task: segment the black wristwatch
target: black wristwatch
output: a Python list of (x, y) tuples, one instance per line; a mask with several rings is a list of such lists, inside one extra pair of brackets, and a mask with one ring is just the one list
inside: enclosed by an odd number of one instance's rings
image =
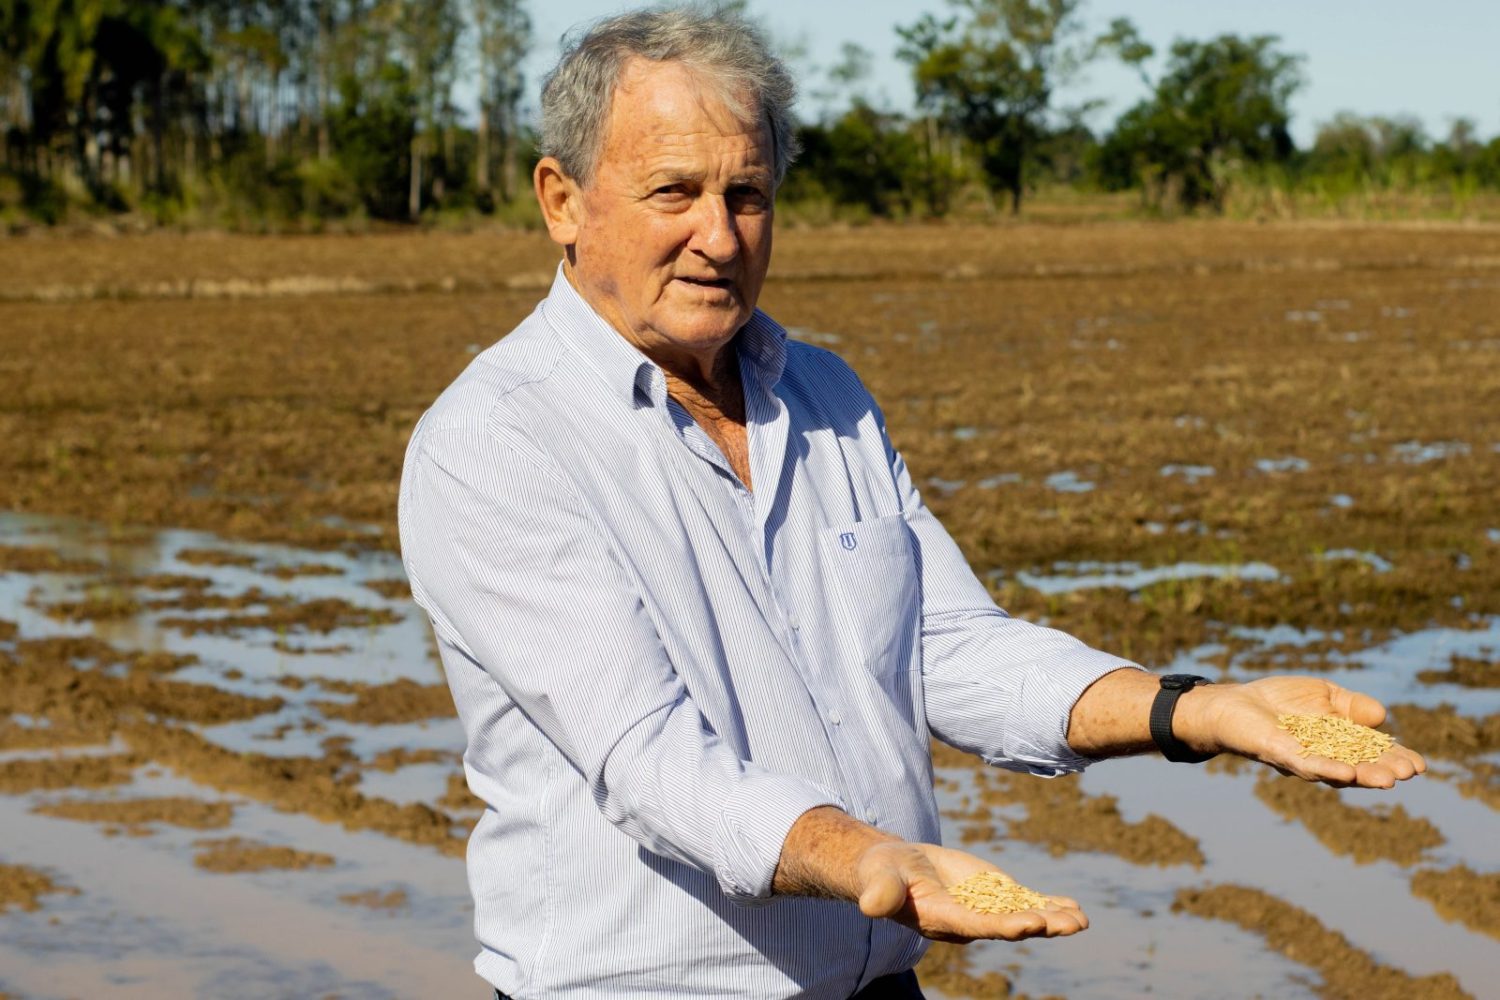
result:
[(1156, 745), (1166, 759), (1173, 762), (1190, 763), (1201, 763), (1215, 757), (1214, 753), (1202, 754), (1195, 752), (1173, 735), (1172, 721), (1177, 701), (1184, 693), (1201, 684), (1213, 684), (1211, 680), (1198, 675), (1186, 674), (1167, 674), (1160, 677), (1160, 689), (1156, 695), (1151, 708), (1149, 726), (1151, 735)]

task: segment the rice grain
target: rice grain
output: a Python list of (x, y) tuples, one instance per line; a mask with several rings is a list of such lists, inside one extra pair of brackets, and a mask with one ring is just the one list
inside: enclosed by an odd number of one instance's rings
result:
[(1047, 897), (1023, 886), (999, 872), (987, 871), (978, 873), (948, 888), (949, 893), (970, 910), (986, 914), (1005, 914), (1019, 912), (1030, 909), (1040, 909), (1047, 905)]
[(1375, 761), (1395, 743), (1390, 735), (1336, 716), (1300, 715), (1284, 715), (1277, 718), (1280, 728), (1291, 733), (1303, 746), (1303, 756), (1319, 755), (1352, 765)]

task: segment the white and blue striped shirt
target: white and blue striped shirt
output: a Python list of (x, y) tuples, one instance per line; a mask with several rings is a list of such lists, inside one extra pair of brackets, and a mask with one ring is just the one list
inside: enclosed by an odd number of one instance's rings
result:
[(753, 494), (745, 489), (709, 438), (667, 393), (663, 373), (600, 318), (559, 273), (548, 298), (517, 329), (477, 357), (420, 421), (407, 453), (400, 495), (400, 538), (414, 597), (430, 616), (468, 742), (465, 765), (470, 788), (489, 806), (470, 837), (468, 857), (481, 976), (515, 998), (668, 996), (846, 998), (877, 977), (913, 966), (925, 944), (895, 922), (867, 920), (852, 903), (769, 895), (786, 832), (803, 811), (827, 803), (905, 839), (936, 842), (940, 825), (931, 787), (930, 736), (978, 754), (998, 766), (1054, 775), (1085, 766), (1064, 739), (1070, 708), (1087, 684), (1128, 662), (999, 611), (921, 498), (888, 438), (881, 413), (855, 374), (836, 355), (796, 341), (757, 311), (735, 340), (744, 387)]

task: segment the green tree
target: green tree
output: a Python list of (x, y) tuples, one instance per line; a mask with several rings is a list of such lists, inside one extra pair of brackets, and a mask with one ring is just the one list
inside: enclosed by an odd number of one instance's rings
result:
[(520, 67), (531, 45), (532, 29), (530, 18), (518, 0), (469, 0), (470, 15), (474, 26), (479, 62), (480, 107), (477, 128), (476, 185), (482, 197), (488, 195), (492, 185), (493, 143), (499, 141), (501, 166), (500, 191), (502, 200), (510, 202), (517, 193), (517, 169), (521, 140), (520, 102), (524, 92), (524, 79)]
[[(1432, 165), (1428, 161), (1429, 142), (1420, 121), (1408, 116), (1361, 116), (1346, 111), (1320, 126), (1307, 156), (1305, 171), (1309, 176), (1337, 179), (1346, 183), (1388, 185), (1413, 182), (1430, 171)], [(1460, 130), (1459, 141), (1465, 143), (1466, 135)]]
[(410, 170), (405, 158), (415, 146), (417, 103), (405, 66), (389, 60), (371, 74), (344, 73), (338, 81), (338, 95), (330, 114), (330, 132), (336, 160), (350, 181), (365, 210), (374, 218), (397, 219), (409, 217), (409, 192)]
[(437, 152), (436, 138), (441, 127), (443, 114), (449, 109), (448, 99), (453, 81), (457, 44), (462, 25), (453, 0), (388, 0), (384, 14), (390, 25), (418, 107), (418, 127), (412, 136), (409, 155), (408, 216), (412, 222), (419, 221), (424, 187), (424, 162)]
[(859, 98), (850, 109), (831, 124), (806, 126), (798, 131), (803, 151), (798, 167), (789, 180), (785, 195), (790, 201), (802, 200), (824, 195), (841, 205), (858, 205), (876, 217), (910, 213), (921, 182), (921, 155), (918, 143), (900, 116), (876, 110)]
[(1300, 84), (1299, 57), (1279, 52), (1277, 36), (1242, 37), (1227, 34), (1205, 42), (1178, 40), (1173, 44), (1164, 73), (1154, 85), (1152, 96), (1123, 114), (1101, 152), (1105, 173), (1119, 179), (1123, 174), (1161, 199), (1173, 198), (1189, 208), (1205, 204), (1221, 211), (1234, 174), (1247, 164), (1285, 163), (1295, 150), (1288, 130), (1289, 100)]
[(1074, 78), (1083, 65), (1100, 51), (1102, 39), (1086, 39), (1081, 16), (1082, 0), (948, 0), (959, 15), (942, 21), (929, 13), (910, 26), (896, 28), (903, 42), (898, 54), (912, 66), (919, 106), (971, 142), (993, 187), (1009, 192), (1013, 212), (1020, 212), (1031, 150), (1044, 133), (1055, 88)]

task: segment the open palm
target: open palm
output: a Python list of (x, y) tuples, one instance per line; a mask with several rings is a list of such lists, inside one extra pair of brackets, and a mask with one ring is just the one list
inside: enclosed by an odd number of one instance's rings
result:
[(1204, 715), (1213, 749), (1225, 750), (1265, 762), (1287, 774), (1332, 785), (1388, 788), (1427, 769), (1423, 758), (1413, 750), (1396, 744), (1374, 762), (1351, 765), (1320, 756), (1307, 756), (1297, 739), (1277, 725), (1279, 716), (1292, 714), (1335, 715), (1369, 727), (1381, 725), (1387, 713), (1382, 705), (1373, 698), (1319, 678), (1301, 676), (1269, 677), (1243, 684), (1203, 689), (1214, 694), (1204, 702)]
[(890, 841), (868, 849), (859, 862), (860, 908), (867, 916), (891, 918), (934, 940), (967, 942), (978, 939), (1019, 940), (1032, 937), (1066, 936), (1087, 928), (1089, 921), (1073, 899), (1049, 896), (1047, 907), (1010, 914), (982, 914), (969, 910), (950, 895), (946, 888), (982, 871), (999, 871), (995, 866), (971, 854), (930, 844)]

